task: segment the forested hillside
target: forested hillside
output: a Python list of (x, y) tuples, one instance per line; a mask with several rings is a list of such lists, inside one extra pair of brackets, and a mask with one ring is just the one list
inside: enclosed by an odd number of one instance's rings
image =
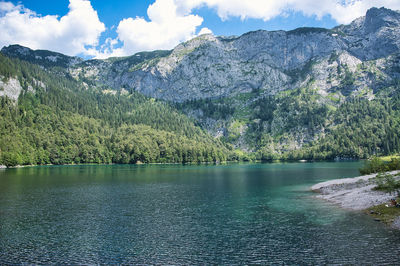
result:
[(29, 164), (97, 162), (106, 163), (163, 162), (192, 162), (234, 160), (296, 160), (300, 159), (315, 160), (361, 158), (400, 153), (400, 12), (382, 8), (371, 8), (366, 14), (347, 25), (342, 25), (331, 29), (301, 28), (291, 31), (253, 31), (240, 36), (222, 37), (206, 34), (180, 44), (172, 50), (144, 52), (119, 58), (85, 60), (48, 51), (34, 50), (17, 45), (2, 48), (0, 59), (1, 132), (0, 147), (1, 151), (0, 163), (9, 165)]
[(323, 97), (311, 89), (299, 89), (286, 92), (273, 96), (260, 96), (255, 92), (238, 97), (209, 100), (199, 100), (176, 104), (176, 106), (200, 121), (202, 125), (210, 131), (220, 133), (220, 138), (223, 142), (246, 147), (250, 158), (262, 160), (297, 160), (301, 159), (314, 160), (348, 159), (367, 158), (371, 156), (400, 153), (400, 86), (389, 95), (379, 93), (375, 99), (370, 100), (362, 95), (354, 96), (340, 102), (332, 101)]
[(225, 147), (202, 130), (186, 117), (167, 104), (135, 93), (107, 93), (95, 87), (86, 87), (55, 67), (44, 70), (40, 67), (17, 59), (13, 59), (0, 55), (0, 75), (2, 79), (3, 91), (8, 90), (10, 81), (15, 79), (21, 90), (17, 102), (6, 96), (0, 98), (0, 163), (8, 166), (28, 164), (112, 163), (163, 162), (185, 163), (190, 162), (211, 162), (227, 160), (228, 153)]

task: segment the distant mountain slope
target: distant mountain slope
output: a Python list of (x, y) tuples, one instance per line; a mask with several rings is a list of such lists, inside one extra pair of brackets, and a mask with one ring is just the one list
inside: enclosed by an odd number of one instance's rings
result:
[[(363, 62), (384, 58), (400, 52), (400, 12), (382, 8), (372, 8), (362, 17), (349, 24), (336, 27), (332, 29), (312, 28), (301, 28), (290, 31), (265, 31), (261, 30), (247, 33), (239, 37), (215, 37), (211, 35), (203, 35), (179, 45), (171, 51), (159, 51), (138, 53), (130, 57), (82, 61), (81, 59), (47, 51), (35, 51), (16, 45), (2, 48), (2, 54), (47, 67), (57, 66), (68, 68), (69, 73), (76, 78), (102, 85), (107, 85), (116, 90), (123, 88), (130, 91), (136, 91), (152, 97), (179, 102), (196, 99), (223, 97), (259, 90), (268, 95), (275, 94), (279, 91), (301, 87), (307, 80), (311, 65), (343, 54), (348, 57), (340, 62), (354, 66)], [(325, 73), (329, 70), (325, 67)]]
[[(237, 149), (235, 156), (248, 156), (261, 159), (304, 159), (363, 158), (376, 154), (386, 154), (400, 151), (399, 103), (400, 81), (400, 12), (382, 8), (372, 8), (362, 17), (347, 25), (342, 25), (332, 29), (312, 28), (301, 28), (290, 31), (260, 31), (250, 32), (238, 37), (217, 37), (210, 35), (203, 35), (181, 44), (171, 51), (158, 51), (138, 53), (129, 57), (98, 60), (77, 61), (73, 58), (60, 56), (59, 64), (47, 58), (52, 52), (34, 51), (16, 46), (2, 48), (2, 52), (9, 57), (27, 61), (40, 66), (47, 72), (70, 81), (83, 90), (93, 88), (104, 94), (127, 95), (137, 95), (141, 94), (167, 102), (190, 117), (213, 136), (223, 142), (232, 150)], [(19, 91), (15, 81), (3, 84), (7, 89), (0, 93), (16, 100)], [(28, 91), (37, 86), (46, 87), (46, 82), (34, 79), (27, 86)], [(162, 122), (157, 117), (149, 116), (150, 121), (154, 121), (152, 127)], [(163, 117), (160, 111), (151, 115)]]
[(356, 20), (349, 25), (337, 27), (331, 30), (316, 28), (301, 28), (291, 31), (278, 31), (270, 32), (261, 30), (247, 33), (239, 37), (215, 37), (211, 35), (204, 35), (179, 45), (167, 55), (160, 55), (139, 63), (123, 64), (115, 65), (111, 68), (98, 67), (98, 62), (72, 70), (75, 75), (81, 72), (87, 77), (117, 89), (123, 88), (135, 90), (152, 97), (180, 102), (193, 99), (206, 98), (224, 97), (256, 90), (261, 90), (266, 94), (275, 94), (280, 91), (300, 87), (306, 80), (306, 75), (298, 76), (299, 71), (307, 75), (308, 67), (314, 62), (329, 58), (334, 54), (348, 54), (352, 59), (363, 62), (383, 58), (399, 52), (400, 44), (400, 13), (392, 10), (373, 8), (367, 12), (366, 16)]
[(56, 66), (65, 68), (70, 67), (83, 62), (83, 59), (76, 57), (72, 57), (64, 55), (60, 53), (43, 50), (33, 50), (29, 48), (18, 45), (10, 45), (10, 46), (2, 48), (1, 53), (4, 55), (11, 57), (16, 57), (22, 60), (28, 61), (29, 62), (47, 67), (54, 67)]
[(9, 58), (0, 54), (0, 94), (6, 97), (0, 97), (0, 163), (8, 166), (30, 164), (108, 163), (169, 162), (183, 163), (192, 162), (213, 162), (226, 160), (230, 153), (220, 141), (214, 139), (198, 127), (184, 115), (169, 105), (144, 96), (138, 93), (129, 94), (125, 92), (117, 93), (89, 86), (68, 76), (60, 76), (58, 72), (50, 71), (22, 60)]

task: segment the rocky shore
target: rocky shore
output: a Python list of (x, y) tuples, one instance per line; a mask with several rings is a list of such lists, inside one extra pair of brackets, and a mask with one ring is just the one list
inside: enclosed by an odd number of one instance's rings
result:
[[(353, 178), (349, 178), (332, 180), (316, 184), (311, 187), (311, 190), (318, 193), (317, 198), (323, 199), (338, 205), (343, 208), (353, 210), (368, 210), (369, 208), (390, 202), (390, 199), (395, 197), (395, 194), (372, 189), (377, 186), (374, 177), (378, 174), (372, 174)], [(392, 224), (393, 227), (400, 229), (400, 217), (397, 217)], [(398, 174), (400, 171), (388, 172), (391, 174)]]

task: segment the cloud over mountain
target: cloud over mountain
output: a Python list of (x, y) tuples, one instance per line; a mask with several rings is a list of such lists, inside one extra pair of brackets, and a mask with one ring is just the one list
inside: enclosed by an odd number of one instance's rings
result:
[(177, 13), (177, 6), (173, 0), (158, 0), (148, 8), (147, 13), (150, 21), (146, 21), (145, 19), (140, 17), (123, 19), (117, 27), (118, 39), (123, 42), (123, 47), (113, 52), (127, 54), (139, 51), (162, 49), (171, 49), (179, 43), (195, 37), (196, 28), (201, 25), (203, 21), (203, 18), (197, 15), (189, 14), (181, 14)]
[(69, 7), (69, 12), (64, 16), (50, 15), (42, 16), (26, 8), (22, 5), (15, 5), (9, 2), (0, 2), (0, 46), (16, 43), (36, 49), (50, 49), (70, 55), (74, 55), (81, 54), (90, 55), (90, 48), (98, 45), (100, 34), (105, 31), (105, 25), (99, 19), (97, 13), (91, 5), (90, 1), (84, 0), (70, 0)]
[(223, 20), (227, 21), (231, 18), (238, 17), (243, 20), (250, 19), (258, 19), (266, 21), (279, 16), (286, 16), (292, 13), (301, 13), (307, 16), (315, 16), (319, 19), (329, 16), (338, 22), (345, 24), (365, 14), (366, 10), (374, 6), (383, 6), (396, 10), (400, 10), (400, 0), (322, 0), (318, 1), (310, 0), (284, 0), (280, 1), (268, 0), (156, 0), (147, 7), (147, 18), (136, 16), (122, 18), (117, 25), (109, 25), (114, 34), (113, 38), (107, 35), (104, 42), (99, 43), (100, 38), (106, 29), (104, 23), (100, 21), (97, 11), (93, 9), (90, 0), (70, 0), (69, 11), (65, 16), (49, 15), (42, 16), (24, 7), (23, 4), (15, 5), (10, 2), (0, 2), (0, 46), (16, 43), (36, 49), (49, 49), (71, 55), (93, 56), (99, 58), (129, 55), (139, 51), (162, 49), (170, 49), (182, 42), (204, 33), (213, 33), (210, 29), (201, 26), (205, 19), (196, 13), (199, 8), (206, 8), (215, 13)]
[(281, 0), (279, 1), (273, 0), (189, 0), (175, 0), (181, 12), (190, 12), (195, 8), (206, 6), (215, 10), (220, 18), (224, 20), (234, 17), (239, 17), (242, 19), (252, 18), (256, 19), (269, 20), (277, 16), (285, 14), (289, 12), (301, 12), (308, 16), (316, 15), (319, 18), (329, 15), (339, 23), (349, 23), (356, 18), (364, 15), (367, 10), (372, 7), (377, 7), (384, 6), (388, 8), (396, 10), (400, 9), (400, 1), (394, 0), (343, 0), (339, 1), (325, 0), (316, 1), (312, 0)]

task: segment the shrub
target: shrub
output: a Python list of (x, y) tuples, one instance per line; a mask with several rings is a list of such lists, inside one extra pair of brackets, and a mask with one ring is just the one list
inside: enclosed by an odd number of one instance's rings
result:
[(400, 191), (400, 180), (396, 180), (394, 175), (386, 173), (380, 173), (375, 177), (377, 185), (375, 188), (376, 190), (380, 190), (388, 192)]
[(389, 171), (387, 169), (387, 165), (380, 159), (377, 157), (373, 157), (372, 159), (368, 160), (364, 166), (364, 167), (359, 169), (360, 173), (363, 175), (374, 173)]

